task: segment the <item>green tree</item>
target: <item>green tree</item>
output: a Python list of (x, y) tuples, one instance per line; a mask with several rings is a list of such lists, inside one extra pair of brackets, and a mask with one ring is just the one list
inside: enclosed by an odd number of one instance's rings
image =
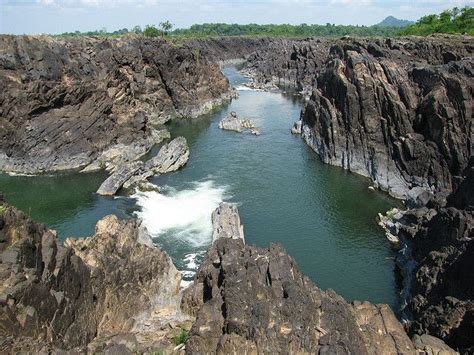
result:
[(170, 21), (166, 20), (168, 21), (161, 22), (160, 21), (159, 26), (161, 30), (162, 36), (163, 36), (167, 35), (169, 31), (173, 28), (173, 26)]
[(153, 25), (147, 25), (144, 30), (143, 33), (146, 37), (156, 37), (160, 36), (160, 30), (159, 30)]
[(137, 25), (133, 27), (132, 32), (136, 34), (141, 34), (142, 32), (142, 30), (140, 26), (138, 25)]

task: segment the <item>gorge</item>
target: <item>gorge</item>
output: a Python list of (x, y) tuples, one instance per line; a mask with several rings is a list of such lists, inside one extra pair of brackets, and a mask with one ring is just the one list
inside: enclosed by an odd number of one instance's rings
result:
[[(0, 177), (7, 201), (26, 210), (42, 194), (16, 197), (14, 191), (42, 190), (67, 188), (63, 204), (74, 204), (57, 219), (33, 208), (30, 213), (58, 229), (60, 238), (93, 235), (95, 222), (107, 214), (118, 212), (120, 217), (138, 217), (159, 246), (170, 255), (186, 280), (196, 279), (183, 297), (183, 307), (144, 301), (145, 315), (152, 307), (164, 309), (189, 325), (196, 316), (186, 347), (186, 352), (275, 351), (378, 353), (411, 353), (424, 342), (441, 345), (430, 337), (415, 337), (413, 344), (388, 307), (356, 302), (350, 306), (332, 291), (321, 291), (299, 273), (294, 263), (279, 246), (265, 250), (220, 240), (210, 247), (210, 215), (223, 199), (239, 203), (247, 242), (267, 249), (269, 242), (281, 242), (311, 280), (323, 288), (333, 288), (350, 301), (357, 299), (389, 304), (397, 314), (402, 304), (408, 317), (408, 334), (432, 334), (461, 352), (470, 352), (473, 346), (472, 255), (472, 41), (469, 36), (389, 39), (312, 39), (304, 40), (233, 38), (192, 40), (178, 47), (161, 40), (140, 39), (98, 40), (93, 39), (63, 40), (3, 36), (0, 56), (2, 91), (0, 170), (16, 174), (49, 173), (72, 169), (88, 171), (53, 177)], [(81, 313), (85, 320), (58, 324), (27, 299), (4, 289), (3, 309), (17, 315), (2, 319), (3, 336), (15, 340), (27, 335), (41, 338), (39, 345), (70, 349), (88, 345), (94, 338), (124, 332), (142, 335), (140, 323), (118, 326), (128, 313), (108, 315), (102, 302), (127, 302), (132, 309), (136, 294), (116, 294), (99, 285), (101, 277), (116, 277), (87, 251), (107, 243), (107, 236), (95, 246), (69, 240), (64, 244), (70, 259), (59, 274), (73, 272), (70, 265), (101, 274), (92, 282), (83, 279), (85, 299), (98, 299), (96, 306), (79, 298), (63, 307)], [(151, 181), (162, 188), (162, 192), (144, 191), (111, 199), (92, 196), (106, 176), (96, 169), (113, 170), (142, 156), (148, 158), (157, 153), (156, 145), (169, 137), (185, 136), (191, 149), (188, 165), (176, 173), (154, 177)], [(396, 252), (391, 250), (375, 220), (376, 214), (401, 204), (379, 192), (369, 191), (367, 180), (321, 164), (310, 148), (325, 162), (367, 177), (379, 188), (405, 200), (408, 211), (392, 223), (416, 263), (413, 269), (404, 268), (405, 290), (410, 293), (405, 306), (399, 295), (394, 273)], [(11, 226), (28, 219), (7, 207), (2, 221), (2, 275), (6, 278), (15, 262), (34, 269), (33, 264), (13, 251), (32, 232), (33, 244), (55, 245), (53, 233), (39, 227), (18, 232)], [(259, 137), (218, 131), (218, 120), (232, 110), (253, 121), (261, 133)], [(163, 291), (157, 283), (179, 274), (159, 256), (155, 270), (168, 276), (149, 277), (144, 285), (151, 301), (153, 293), (169, 300), (177, 289)], [(121, 222), (107, 218), (96, 227), (96, 239), (125, 222), (124, 232), (135, 236), (133, 221)], [(16, 302), (23, 302), (27, 316), (39, 325), (36, 333), (25, 333), (26, 325), (4, 326), (22, 312)], [(48, 293), (70, 292), (67, 282), (55, 281), (41, 268), (37, 270)], [(245, 86), (247, 80), (232, 68), (224, 69), (231, 86), (219, 70), (219, 63), (240, 63), (253, 78), (252, 90)], [(145, 282), (126, 275), (140, 266), (123, 251), (125, 282)], [(204, 117), (187, 123), (174, 116), (197, 116), (234, 97), (232, 103)], [(97, 326), (73, 342), (66, 335), (92, 322)], [(302, 119), (304, 142), (289, 133), (293, 122)], [(256, 306), (239, 320), (235, 310), (260, 304), (254, 299), (266, 299), (268, 306)], [(265, 330), (271, 323), (285, 340), (274, 349), (275, 334)], [(40, 330), (42, 326), (66, 336), (65, 344)], [(225, 307), (221, 318), (212, 318), (213, 307)], [(381, 321), (387, 323), (379, 340), (374, 333)], [(259, 288), (240, 289), (241, 278)], [(307, 315), (298, 313), (303, 304), (313, 310)], [(152, 347), (143, 337), (131, 343)], [(257, 90), (281, 87), (288, 93)], [(45, 258), (51, 253), (46, 248), (37, 257)], [(163, 326), (163, 318), (147, 316)], [(5, 341), (5, 350), (19, 344)], [(301, 91), (302, 98), (294, 97), (292, 90)], [(76, 198), (66, 198), (79, 187)], [(278, 312), (277, 323), (268, 315)], [(105, 257), (116, 247), (110, 245)], [(319, 329), (315, 335), (307, 327)]]

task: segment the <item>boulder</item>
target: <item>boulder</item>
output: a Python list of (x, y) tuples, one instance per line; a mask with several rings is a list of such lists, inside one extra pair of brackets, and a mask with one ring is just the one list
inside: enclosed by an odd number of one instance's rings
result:
[(291, 133), (294, 134), (301, 134), (302, 132), (302, 122), (303, 121), (299, 120), (297, 121), (296, 121), (291, 129)]
[(225, 130), (230, 130), (238, 132), (242, 132), (243, 128), (240, 120), (235, 112), (230, 112), (226, 117), (219, 122), (219, 128)]
[(229, 130), (239, 132), (239, 133), (244, 132), (249, 132), (255, 135), (260, 135), (260, 133), (249, 119), (239, 119), (235, 112), (230, 112), (226, 117), (219, 122), (219, 128), (225, 130)]

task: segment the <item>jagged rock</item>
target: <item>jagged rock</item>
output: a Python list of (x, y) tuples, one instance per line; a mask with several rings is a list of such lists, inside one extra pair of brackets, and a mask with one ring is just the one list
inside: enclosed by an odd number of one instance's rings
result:
[(182, 303), (184, 310), (197, 316), (186, 343), (186, 353), (318, 353), (322, 354), (339, 353), (369, 354), (392, 353), (415, 354), (414, 347), (404, 330), (388, 306), (384, 305), (375, 306), (366, 302), (349, 305), (333, 291), (321, 291), (306, 277), (300, 274), (292, 258), (287, 255), (281, 246), (273, 245), (266, 249), (245, 245), (236, 206), (224, 203), (213, 213), (214, 233), (219, 235), (213, 239), (213, 244), (198, 271), (193, 285), (184, 292)]
[(160, 150), (157, 155), (145, 163), (144, 167), (145, 171), (151, 171), (155, 174), (163, 174), (175, 171), (177, 170), (186, 164), (189, 158), (189, 150), (186, 139), (183, 137), (177, 137), (169, 143), (164, 145)]
[(240, 239), (245, 243), (243, 228), (240, 222), (240, 218), (237, 206), (227, 203), (222, 202), (219, 206), (212, 214), (213, 231), (212, 238), (213, 243), (221, 238)]
[(294, 134), (301, 134), (302, 132), (302, 122), (303, 121), (299, 120), (297, 121), (296, 121), (291, 129), (291, 133)]
[(97, 191), (97, 194), (102, 195), (113, 195), (131, 178), (136, 174), (143, 165), (143, 162), (139, 161), (135, 161), (121, 166), (116, 169), (116, 171), (103, 182)]
[(181, 313), (179, 305), (180, 274), (166, 254), (154, 246), (144, 227), (136, 220), (119, 221), (115, 216), (108, 216), (97, 223), (96, 234), (89, 238), (66, 241), (64, 247), (56, 238), (55, 232), (33, 222), (21, 212), (9, 206), (1, 205), (0, 222), (0, 352), (45, 352), (73, 349), (82, 353), (88, 344), (103, 352), (122, 344), (127, 352), (173, 348), (169, 324), (179, 324), (189, 322), (189, 317)]
[(35, 224), (23, 213), (13, 208), (3, 205), (0, 215), (0, 234), (1, 238), (0, 257), (0, 277), (1, 281), (0, 294), (0, 333), (2, 352), (9, 348), (9, 343), (14, 343), (15, 338), (22, 337), (49, 341), (60, 347), (74, 347), (90, 341), (95, 335), (98, 326), (93, 287), (90, 272), (81, 259), (77, 257), (71, 249), (63, 247), (57, 240), (54, 232), (41, 225)]
[(238, 118), (236, 113), (234, 112), (230, 112), (226, 117), (219, 122), (219, 128), (225, 130), (230, 130), (238, 132), (242, 132), (243, 130), (240, 119)]
[[(468, 135), (470, 122), (463, 117), (471, 116), (472, 97), (468, 93), (473, 89), (464, 72), (473, 64), (468, 62), (458, 63), (462, 69), (456, 69), (454, 64), (431, 68), (423, 73), (415, 68), (408, 72), (394, 61), (372, 57), (359, 47), (358, 51), (345, 50), (342, 58), (336, 58), (328, 63), (325, 70), (318, 78), (318, 85), (306, 107), (303, 116), (303, 135), (306, 141), (320, 156), (324, 162), (342, 167), (370, 178), (380, 187), (396, 197), (405, 198), (412, 187), (420, 187), (429, 192), (452, 191), (452, 177), (461, 174), (467, 163), (469, 152)], [(425, 127), (436, 124), (440, 131), (431, 130)], [(433, 78), (433, 83), (424, 83), (428, 78)], [(423, 91), (419, 91), (419, 86), (424, 86)], [(456, 107), (463, 107), (460, 112)]]
[[(322, 291), (300, 273), (293, 259), (286, 254), (281, 246), (273, 245), (266, 249), (245, 245), (237, 207), (223, 202), (213, 215), (216, 238), (197, 274), (194, 284), (179, 295), (180, 275), (167, 255), (155, 246), (139, 220), (120, 221), (114, 216), (107, 216), (97, 223), (95, 235), (88, 238), (66, 240), (64, 246), (57, 241), (55, 233), (33, 222), (21, 212), (2, 204), (0, 216), (0, 308), (0, 352), (55, 352), (69, 349), (79, 352), (124, 353), (170, 351), (176, 348), (171, 342), (181, 329), (190, 329), (185, 348), (186, 353), (243, 353), (254, 352), (277, 353), (347, 353), (366, 354), (393, 353), (414, 354), (414, 346), (388, 306), (354, 302), (351, 306), (333, 291)], [(440, 340), (423, 338), (423, 349), (450, 350)], [(188, 317), (181, 309), (192, 315)]]
[[(100, 296), (101, 306), (97, 310), (101, 316), (97, 337), (108, 336), (112, 334), (144, 332), (150, 333), (166, 325), (170, 321), (176, 321), (187, 318), (179, 313), (179, 291), (181, 276), (169, 257), (162, 251), (154, 246), (151, 238), (138, 220), (119, 221), (116, 216), (106, 216), (96, 224), (95, 235), (89, 238), (73, 239), (67, 239), (64, 246), (72, 248), (76, 255), (81, 258), (91, 271), (91, 275), (104, 285), (95, 285), (96, 293)], [(141, 338), (146, 334), (140, 334)]]
[[(195, 54), (199, 49), (188, 45), (177, 47), (164, 40), (139, 37), (125, 37), (118, 39), (81, 38), (55, 39), (44, 36), (15, 36), (1, 35), (0, 40), (1, 55), (0, 66), (0, 102), (0, 170), (21, 173), (34, 173), (83, 168), (89, 166), (88, 171), (101, 167), (102, 153), (110, 148), (123, 146), (132, 147), (134, 143), (141, 141), (156, 141), (155, 130), (175, 115), (195, 117), (230, 99), (234, 94), (217, 64)], [(138, 152), (142, 155), (152, 146), (148, 145)], [(98, 159), (96, 165), (88, 166)]]
[(408, 208), (419, 208), (427, 205), (430, 201), (432, 197), (432, 193), (420, 187), (415, 187), (411, 189), (410, 189), (407, 194), (406, 205)]
[(185, 137), (177, 137), (169, 143), (163, 145), (157, 155), (144, 163), (140, 161), (135, 161), (127, 163), (118, 167), (109, 178), (104, 181), (96, 193), (103, 195), (114, 195), (121, 187), (129, 188), (133, 186), (145, 186), (148, 178), (156, 174), (165, 174), (177, 170), (186, 164), (189, 157), (189, 150)]
[[(423, 207), (395, 213), (388, 213), (390, 222), (384, 224), (390, 233), (407, 242), (411, 257), (415, 260), (411, 275), (406, 275), (406, 280), (411, 281), (407, 285), (411, 291), (408, 297), (406, 310), (412, 317), (409, 327), (410, 334), (421, 334), (428, 333), (443, 339), (448, 345), (465, 353), (473, 352), (474, 328), (471, 323), (474, 316), (474, 281), (472, 272), (474, 249), (474, 218), (470, 196), (467, 192), (474, 182), (470, 163), (465, 175), (457, 190), (449, 197), (447, 206)], [(404, 265), (404, 259), (398, 262)], [(461, 193), (464, 198), (457, 198)]]
[(162, 129), (160, 130), (152, 130), (151, 136), (145, 139), (138, 139), (130, 144), (129, 145), (121, 144), (116, 144), (104, 150), (96, 160), (80, 171), (82, 172), (88, 172), (100, 170), (104, 168), (108, 171), (113, 172), (117, 167), (137, 160), (149, 151), (155, 145), (170, 137), (170, 132), (166, 129)]
[(416, 334), (413, 339), (413, 342), (418, 353), (429, 355), (455, 355), (460, 354), (448, 346), (441, 340), (432, 336), (424, 334), (420, 336)]
[(239, 119), (235, 112), (231, 112), (219, 122), (219, 128), (225, 130), (229, 130), (239, 132), (239, 133), (247, 131), (255, 135), (260, 135), (260, 133), (249, 119)]
[[(368, 302), (353, 302), (352, 306), (355, 310), (357, 323), (362, 331), (365, 343), (370, 354), (391, 354), (400, 353), (398, 354), (414, 353), (414, 346), (408, 337), (402, 325), (395, 316), (388, 305), (374, 305)], [(443, 344), (443, 342), (437, 339)]]

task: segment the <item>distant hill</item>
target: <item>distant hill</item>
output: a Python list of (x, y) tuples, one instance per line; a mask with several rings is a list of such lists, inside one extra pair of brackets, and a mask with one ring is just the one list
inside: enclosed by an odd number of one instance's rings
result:
[(392, 16), (387, 16), (384, 20), (374, 26), (385, 27), (397, 27), (402, 28), (414, 24), (414, 22), (413, 21), (405, 20), (398, 19)]

